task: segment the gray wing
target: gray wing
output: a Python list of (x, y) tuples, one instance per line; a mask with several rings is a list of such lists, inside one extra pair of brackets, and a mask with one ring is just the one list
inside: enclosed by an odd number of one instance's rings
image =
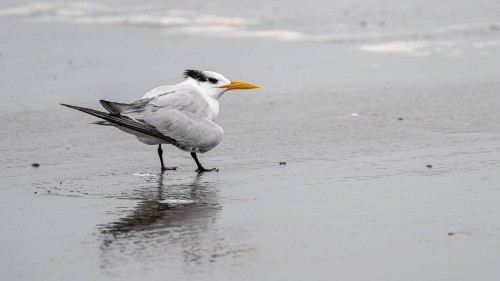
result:
[(132, 119), (128, 117), (119, 115), (117, 114), (107, 113), (87, 108), (80, 107), (72, 105), (65, 104), (61, 104), (61, 105), (78, 110), (103, 119), (107, 121), (99, 121), (95, 124), (106, 125), (111, 125), (116, 126), (130, 130), (134, 132), (137, 132), (145, 136), (150, 136), (154, 138), (162, 140), (173, 145), (177, 145), (176, 140), (164, 135), (156, 130), (155, 128), (146, 124)]
[(168, 137), (176, 140), (176, 146), (184, 150), (195, 152), (205, 152), (213, 148), (219, 144), (223, 135), (223, 129), (208, 118), (211, 114), (210, 108), (208, 103), (198, 90), (192, 87), (184, 87), (173, 90), (171, 87), (167, 92), (157, 94), (150, 98), (142, 99), (127, 105), (110, 103), (113, 111), (130, 118), (146, 124), (153, 127), (162, 134)]

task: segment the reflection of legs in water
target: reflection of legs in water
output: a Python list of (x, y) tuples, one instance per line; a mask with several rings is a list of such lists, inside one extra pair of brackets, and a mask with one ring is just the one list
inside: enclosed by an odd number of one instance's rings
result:
[(100, 249), (101, 268), (105, 271), (114, 272), (130, 264), (140, 263), (149, 266), (162, 266), (165, 260), (173, 261), (178, 266), (187, 266), (197, 271), (202, 265), (209, 269), (217, 257), (224, 257), (223, 253), (228, 253), (233, 249), (226, 246), (219, 223), (216, 219), (221, 209), (218, 199), (217, 181), (202, 173), (194, 173), (191, 178), (179, 177), (174, 180), (166, 173), (158, 173), (156, 178), (145, 178), (145, 183), (137, 188), (131, 195), (132, 199), (143, 198), (135, 206), (133, 210), (118, 207), (115, 211), (121, 217), (106, 224), (97, 226), (101, 229), (100, 238), (102, 242)]
[(164, 191), (163, 176), (163, 170), (159, 175), (158, 179), (157, 180), (157, 200), (160, 201), (164, 200), (164, 194), (163, 196)]
[[(164, 179), (164, 173), (159, 173), (157, 181), (157, 201), (161, 201), (165, 200), (165, 192), (167, 192), (173, 190), (168, 188), (168, 178), (167, 181), (167, 185), (166, 187), (163, 181)], [(195, 198), (198, 196), (197, 191), (199, 190), (200, 186), (200, 180), (202, 177), (202, 173), (197, 173), (193, 181), (189, 184), (185, 185), (185, 186), (190, 188), (189, 197), (191, 198)], [(200, 190), (207, 191), (204, 185)], [(167, 190), (164, 189), (167, 188)]]
[(144, 199), (138, 203), (133, 212), (127, 211), (125, 216), (118, 220), (110, 223), (103, 228), (103, 233), (114, 233), (112, 234), (126, 233), (130, 231), (137, 231), (141, 232), (151, 228), (166, 227), (177, 225), (193, 223), (200, 218), (208, 217), (212, 217), (219, 211), (215, 187), (209, 183), (202, 181), (203, 173), (196, 174), (190, 182), (178, 184), (171, 184), (170, 179), (163, 173), (159, 173), (158, 178), (153, 181), (153, 185), (143, 190), (140, 196)]

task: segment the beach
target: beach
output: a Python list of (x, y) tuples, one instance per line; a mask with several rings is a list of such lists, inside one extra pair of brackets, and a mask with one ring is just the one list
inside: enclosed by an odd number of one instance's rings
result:
[[(460, 2), (446, 17), (426, 1), (421, 8), (422, 21), (402, 21), (394, 15), (419, 15), (389, 1), (380, 1), (385, 14), (362, 8), (363, 0), (353, 6), (338, 2), (339, 14), (328, 22), (328, 11), (322, 11), (315, 20), (296, 15), (290, 7), (274, 11), (261, 1), (238, 18), (226, 11), (216, 14), (227, 0), (199, 6), (174, 2), (172, 11), (159, 14), (160, 0), (143, 7), (131, 0), (110, 13), (108, 6), (54, 1), (44, 5), (12, 1), (0, 6), (0, 113), (2, 134), (0, 140), (0, 272), (4, 280), (367, 280), (496, 280), (498, 276), (499, 240), (500, 96), (500, 30), (493, 20), (500, 8), (494, 1), (486, 1), (458, 16), (469, 4)], [(148, 146), (116, 129), (90, 124), (98, 119), (58, 105), (64, 103), (100, 109), (99, 99), (130, 103), (157, 86), (182, 82), (184, 69), (214, 70), (229, 78), (262, 84), (262, 89), (224, 93), (217, 123), (225, 130), (221, 145), (198, 157), (206, 168), (219, 168), (219, 172), (197, 174), (191, 155), (172, 146), (163, 146), (165, 165), (179, 168), (161, 173), (156, 146)], [(346, 16), (366, 15), (366, 20), (347, 21)], [(437, 7), (444, 10), (455, 2), (442, 1)], [(263, 20), (257, 22), (259, 9), (263, 9)]]

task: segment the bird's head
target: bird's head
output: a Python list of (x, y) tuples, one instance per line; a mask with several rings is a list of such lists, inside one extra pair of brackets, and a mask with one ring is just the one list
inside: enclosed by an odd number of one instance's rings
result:
[(204, 90), (205, 93), (215, 98), (219, 98), (223, 93), (229, 90), (242, 89), (246, 89), (261, 88), (261, 86), (248, 82), (239, 81), (235, 80), (230, 80), (226, 78), (222, 75), (218, 73), (210, 71), (190, 70), (186, 70), (184, 73), (185, 78), (194, 80), (195, 83)]

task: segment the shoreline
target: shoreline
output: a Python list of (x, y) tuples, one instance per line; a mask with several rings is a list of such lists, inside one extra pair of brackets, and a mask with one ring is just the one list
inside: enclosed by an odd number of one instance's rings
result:
[[(7, 133), (0, 140), (0, 220), (4, 228), (0, 236), (1, 270), (8, 280), (40, 279), (107, 280), (163, 279), (166, 275), (179, 280), (255, 280), (264, 275), (277, 280), (328, 280), (334, 277), (350, 280), (368, 279), (493, 280), (498, 276), (497, 202), (500, 160), (500, 125), (498, 68), (499, 54), (454, 58), (438, 56), (418, 57), (365, 53), (345, 47), (322, 44), (161, 36), (146, 29), (25, 22), (21, 20), (0, 19), (0, 32), (6, 43), (0, 51), (0, 82), (2, 131)], [(59, 106), (60, 101), (99, 109), (98, 98), (120, 101), (134, 100), (153, 87), (180, 82), (185, 68), (206, 68), (221, 72), (229, 78), (255, 82), (264, 86), (261, 92), (236, 92), (222, 96), (219, 122), (226, 133), (219, 147), (199, 157), (206, 167), (219, 167), (221, 172), (197, 176), (191, 156), (172, 147), (164, 147), (167, 165), (179, 166), (178, 171), (159, 174), (156, 147), (141, 144), (117, 130), (90, 125), (95, 119)]]

